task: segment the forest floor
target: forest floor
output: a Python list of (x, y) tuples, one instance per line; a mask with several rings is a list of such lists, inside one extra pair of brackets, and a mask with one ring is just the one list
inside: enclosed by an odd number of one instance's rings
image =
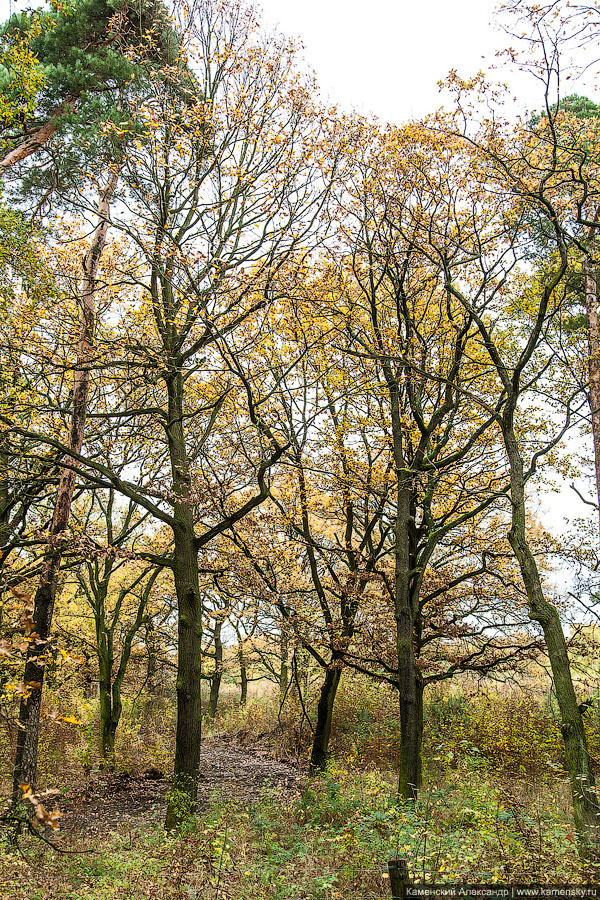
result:
[(91, 729), (52, 731), (44, 749), (42, 785), (49, 789), (47, 807), (60, 809), (60, 830), (40, 835), (53, 845), (24, 833), (15, 848), (0, 840), (0, 897), (4, 900), (356, 900), (390, 898), (387, 859), (404, 858), (415, 881), (441, 883), (600, 883), (600, 863), (582, 864), (577, 855), (571, 818), (568, 781), (558, 762), (546, 770), (538, 761), (529, 773), (521, 762), (535, 745), (521, 726), (518, 749), (525, 747), (517, 765), (511, 756), (498, 757), (501, 734), (495, 725), (494, 743), (467, 741), (465, 718), (444, 722), (429, 740), (423, 789), (417, 804), (397, 800), (393, 759), (355, 750), (373, 731), (373, 749), (392, 744), (389, 732), (375, 720), (353, 722), (346, 732), (338, 727), (336, 751), (323, 777), (307, 779), (307, 757), (295, 732), (273, 729), (273, 709), (257, 701), (242, 713), (235, 711), (215, 722), (203, 739), (197, 816), (187, 819), (179, 833), (166, 834), (163, 827), (170, 777), (159, 770), (171, 757), (171, 731), (140, 729), (136, 721), (126, 722), (118, 745), (116, 774), (99, 771), (97, 756), (87, 753), (96, 736)]
[[(97, 773), (90, 774), (85, 783), (73, 788), (60, 800), (61, 818), (61, 834), (74, 836), (76, 832), (97, 835), (120, 828), (161, 825), (166, 811), (166, 797), (171, 781), (154, 768), (140, 775)], [(211, 802), (232, 800), (245, 804), (258, 800), (265, 789), (284, 794), (292, 789), (302, 773), (291, 763), (275, 759), (266, 750), (245, 746), (238, 746), (219, 737), (212, 737), (203, 741), (201, 757), (201, 777), (198, 795), (198, 803), (200, 811)]]

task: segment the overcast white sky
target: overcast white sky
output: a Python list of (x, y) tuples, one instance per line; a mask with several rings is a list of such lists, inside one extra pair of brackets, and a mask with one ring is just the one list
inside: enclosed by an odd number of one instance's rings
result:
[(265, 24), (278, 24), (284, 33), (302, 38), (306, 59), (317, 72), (324, 94), (330, 99), (347, 108), (353, 106), (365, 113), (373, 112), (382, 120), (398, 122), (431, 112), (441, 103), (437, 84), (453, 67), (466, 77), (495, 62), (495, 52), (507, 45), (507, 39), (494, 22), (495, 0), (329, 0), (257, 0), (257, 6), (263, 8)]

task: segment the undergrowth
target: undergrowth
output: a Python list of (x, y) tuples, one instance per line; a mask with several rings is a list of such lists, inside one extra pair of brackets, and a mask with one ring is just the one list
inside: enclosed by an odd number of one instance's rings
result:
[(215, 794), (199, 819), (190, 821), (177, 839), (153, 829), (108, 834), (98, 841), (66, 839), (64, 849), (92, 851), (63, 856), (27, 838), (22, 844), (23, 857), (2, 850), (3, 896), (12, 900), (35, 900), (49, 897), (72, 900), (107, 900), (148, 898), (214, 900), (234, 897), (240, 900), (285, 900), (289, 898), (345, 898), (386, 895), (389, 889), (382, 875), (388, 858), (405, 857), (414, 880), (489, 882), (508, 881), (560, 882), (595, 877), (581, 870), (569, 821), (541, 785), (496, 786), (478, 757), (468, 756), (454, 769), (448, 770), (436, 786), (425, 790), (417, 803), (397, 802), (393, 784), (376, 771), (355, 771), (334, 763), (324, 777), (304, 782), (296, 795), (283, 795), (267, 788), (259, 800), (246, 806)]
[[(21, 856), (4, 847), (0, 851), (0, 895), (7, 900), (105, 900), (155, 898), (162, 900), (294, 900), (389, 896), (389, 886), (384, 877), (387, 858), (404, 857), (415, 880), (484, 882), (598, 882), (600, 872), (583, 869), (576, 851), (557, 714), (550, 700), (509, 691), (486, 695), (438, 694), (429, 697), (425, 708), (424, 786), (418, 803), (398, 802), (394, 786), (398, 735), (395, 695), (358, 679), (347, 679), (338, 698), (332, 738), (333, 758), (325, 777), (301, 781), (300, 790), (288, 795), (267, 788), (260, 799), (245, 806), (230, 796), (212, 795), (198, 819), (192, 819), (177, 838), (164, 834), (159, 826), (125, 829), (92, 838), (74, 834), (61, 837), (62, 854), (29, 837), (21, 838)], [(249, 701), (244, 707), (225, 705), (215, 720), (206, 720), (205, 738), (224, 737), (238, 745), (263, 746), (273, 754), (296, 758), (302, 767), (310, 745), (311, 727), (294, 699), (282, 709), (269, 697)], [(99, 766), (95, 702), (64, 696), (56, 700), (56, 708), (77, 718), (80, 724), (57, 723), (43, 732), (39, 763), (44, 782), (63, 789), (87, 778), (92, 783)], [(116, 770), (136, 773), (156, 765), (168, 774), (174, 725), (168, 711), (142, 695), (127, 703), (117, 741)], [(598, 713), (593, 709), (585, 716), (593, 756), (598, 754)], [(1, 735), (3, 758), (10, 757), (9, 736)]]

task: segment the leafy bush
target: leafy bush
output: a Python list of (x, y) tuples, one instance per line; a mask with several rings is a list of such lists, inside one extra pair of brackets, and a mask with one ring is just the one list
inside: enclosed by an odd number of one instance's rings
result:
[[(467, 754), (478, 754), (497, 770), (532, 775), (550, 774), (565, 770), (564, 751), (558, 712), (553, 703), (540, 696), (514, 690), (467, 697), (461, 694), (437, 694), (430, 699), (425, 708), (425, 756), (451, 761)], [(597, 755), (600, 744), (600, 732), (597, 713), (585, 717), (591, 756)]]

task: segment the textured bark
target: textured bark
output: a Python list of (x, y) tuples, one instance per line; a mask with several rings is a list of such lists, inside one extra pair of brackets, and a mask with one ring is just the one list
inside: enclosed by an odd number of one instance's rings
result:
[(2, 622), (4, 603), (4, 594), (5, 586), (3, 574), (5, 563), (11, 551), (10, 540), (11, 533), (10, 520), (10, 456), (8, 450), (8, 435), (5, 431), (0, 437), (0, 626)]
[(594, 466), (597, 494), (599, 525), (600, 530), (600, 333), (598, 315), (598, 297), (595, 267), (589, 257), (585, 257), (583, 264), (585, 291), (588, 345), (588, 375), (589, 397), (594, 454)]
[(213, 718), (216, 716), (222, 677), (223, 659), (223, 644), (221, 638), (221, 633), (222, 623), (219, 621), (215, 621), (214, 630), (214, 672), (210, 682), (209, 715)]
[(173, 782), (169, 797), (165, 826), (166, 830), (174, 830), (196, 811), (200, 761), (201, 717), (202, 606), (199, 583), (197, 553), (192, 509), (190, 502), (190, 478), (183, 426), (183, 378), (180, 370), (172, 373), (167, 380), (169, 416), (167, 428), (174, 495), (174, 557), (173, 572), (178, 605), (178, 663), (176, 687), (177, 695), (177, 724)]
[(96, 618), (97, 645), (99, 669), (99, 702), (100, 724), (100, 747), (102, 763), (102, 767), (112, 771), (115, 765), (114, 752), (116, 722), (113, 727), (113, 718), (111, 686), (114, 659), (112, 641), (112, 635), (101, 627), (105, 617), (104, 607), (107, 585), (101, 585), (101, 596), (97, 597), (98, 606)]
[(0, 161), (0, 171), (5, 170), (24, 160), (34, 153), (54, 136), (60, 122), (61, 117), (73, 111), (77, 98), (69, 95), (53, 112), (51, 116), (38, 129), (5, 155)]
[(152, 622), (151, 620), (146, 627), (146, 633), (145, 640), (147, 655), (146, 682), (148, 697), (146, 708), (147, 714), (149, 718), (153, 718), (161, 704), (161, 699), (164, 694), (158, 655), (156, 645), (156, 639)]
[(280, 635), (280, 660), (279, 687), (279, 692), (280, 700), (283, 700), (288, 690), (289, 678), (288, 661), (289, 657), (288, 636), (283, 626)]
[(102, 768), (112, 772), (115, 767), (115, 738), (121, 711), (120, 704), (116, 707), (113, 706), (110, 678), (100, 679), (100, 728), (101, 762)]
[(410, 577), (411, 568), (410, 542), (412, 489), (410, 473), (406, 472), (402, 439), (402, 423), (397, 383), (388, 371), (388, 386), (390, 398), (394, 462), (397, 481), (396, 501), (397, 505), (394, 526), (394, 579), (394, 609), (396, 628), (396, 645), (401, 735), (398, 784), (399, 797), (416, 800), (421, 778), (419, 707), (417, 684), (418, 675), (416, 666), (413, 637), (415, 615), (412, 605)]
[(545, 599), (536, 561), (527, 540), (526, 525), (525, 484), (520, 450), (514, 433), (512, 408), (509, 402), (503, 417), (504, 438), (510, 466), (512, 517), (509, 540), (519, 564), (526, 592), (530, 619), (542, 627), (547, 648), (561, 720), (561, 729), (571, 786), (574, 821), (580, 849), (583, 854), (597, 850), (600, 843), (600, 824), (594, 777), (589, 754), (582, 715), (576, 698), (565, 637), (557, 609)]
[(421, 678), (417, 677), (415, 684), (416, 704), (416, 726), (417, 736), (416, 740), (415, 753), (417, 761), (416, 768), (416, 778), (417, 788), (420, 788), (422, 784), (422, 750), (424, 719), (424, 685)]
[(8, 448), (8, 433), (3, 433), (0, 437), (0, 569), (4, 561), (6, 554), (5, 548), (8, 542), (10, 534), (10, 509), (9, 505), (10, 493), (9, 487), (10, 467), (10, 460)]
[(127, 664), (129, 660), (131, 648), (125, 647), (122, 654), (119, 669), (113, 678), (114, 656), (111, 639), (110, 644), (110, 650), (104, 657), (99, 659), (100, 678), (99, 683), (100, 731), (100, 744), (102, 767), (110, 771), (115, 769), (115, 739), (122, 712), (122, 705), (121, 688)]
[(327, 668), (320, 692), (309, 769), (309, 775), (314, 775), (325, 771), (328, 759), (328, 750), (335, 699), (341, 678), (341, 668), (337, 667)]
[[(69, 468), (63, 468), (60, 476), (47, 547), (44, 556), (39, 584), (35, 595), (33, 616), (37, 638), (30, 643), (25, 667), (24, 682), (31, 693), (21, 701), (19, 713), (19, 727), (14, 769), (13, 800), (18, 801), (21, 795), (20, 784), (27, 784), (34, 788), (36, 783), (40, 714), (45, 667), (45, 656), (49, 642), (62, 554), (62, 537), (68, 523), (75, 484), (75, 472)], [(99, 221), (92, 238), (90, 248), (83, 261), (84, 275), (81, 299), (81, 325), (73, 392), (71, 424), (67, 446), (76, 453), (81, 453), (84, 437), (90, 376), (89, 365), (92, 356), (95, 319), (95, 304), (94, 295), (97, 273), (107, 234), (110, 203), (118, 180), (118, 173), (112, 173), (100, 198), (98, 210)]]
[(248, 676), (246, 662), (242, 646), (240, 644), (238, 648), (238, 661), (240, 669), (240, 706), (246, 705), (248, 693)]

